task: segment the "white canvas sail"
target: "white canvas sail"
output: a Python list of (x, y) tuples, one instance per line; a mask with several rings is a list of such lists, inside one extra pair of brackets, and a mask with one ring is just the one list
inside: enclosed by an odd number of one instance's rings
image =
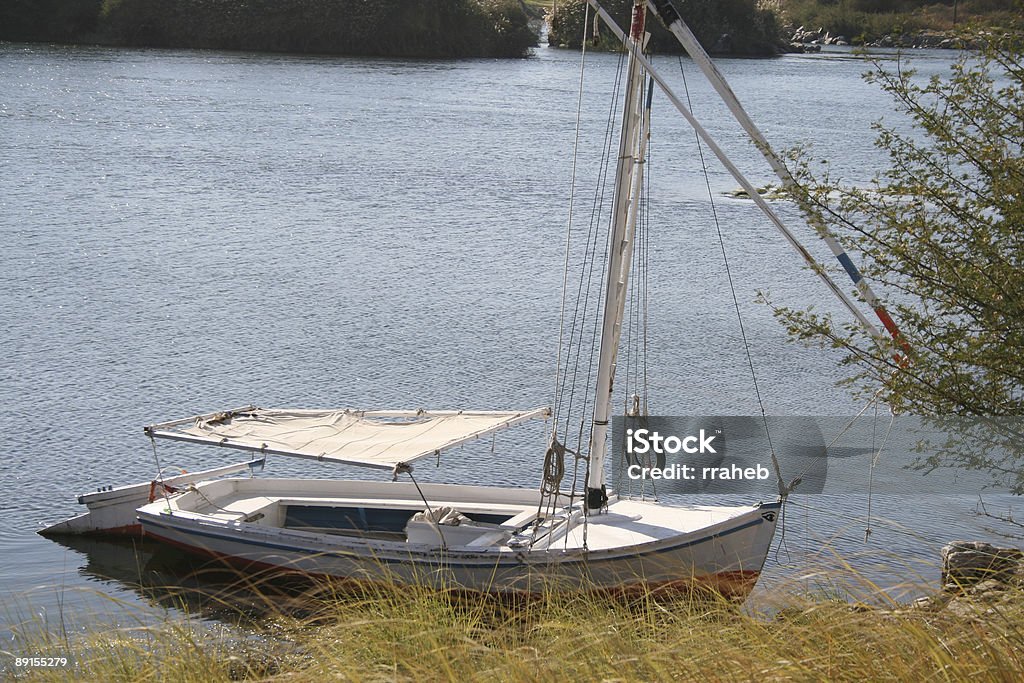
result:
[(390, 469), (401, 463), (408, 463), (530, 419), (548, 417), (548, 408), (540, 408), (528, 411), (414, 411), (301, 410), (247, 408), (209, 414), (146, 427), (146, 432), (153, 437), (218, 445), (232, 448), (369, 467)]

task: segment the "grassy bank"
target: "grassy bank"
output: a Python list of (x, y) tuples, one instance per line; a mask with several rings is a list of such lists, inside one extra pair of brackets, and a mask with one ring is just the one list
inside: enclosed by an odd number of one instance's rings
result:
[[(83, 635), (66, 646), (62, 636), (34, 636), (35, 642), (18, 644), (22, 657), (32, 648), (44, 655), (71, 650), (79, 660), (76, 679), (113, 681), (326, 680), (472, 681), (477, 680), (548, 681), (581, 680), (807, 681), (928, 680), (1017, 681), (1024, 675), (1024, 612), (1021, 594), (987, 611), (984, 603), (971, 612), (904, 608), (893, 611), (879, 592), (877, 607), (858, 607), (825, 598), (781, 596), (779, 607), (752, 614), (720, 602), (664, 603), (649, 596), (631, 603), (553, 596), (515, 605), (463, 601), (421, 590), (370, 589), (341, 596), (321, 593), (312, 612), (269, 619), (261, 638), (212, 639), (197, 627), (175, 624), (128, 633), (106, 632)], [(30, 680), (67, 680), (68, 671), (23, 668), (20, 673)]]
[(519, 0), (292, 0), (286, 3), (266, 0), (9, 0), (0, 4), (0, 39), (19, 41), (76, 42), (126, 46), (192, 48), (405, 57), (447, 57), (524, 56), (537, 38), (529, 24), (530, 18)]
[(794, 27), (802, 26), (811, 30), (820, 28), (834, 36), (844, 36), (855, 44), (875, 41), (885, 36), (896, 36), (930, 31), (945, 32), (970, 24), (999, 26), (1009, 24), (1021, 11), (1020, 0), (945, 0), (780, 0), (779, 10), (784, 21)]

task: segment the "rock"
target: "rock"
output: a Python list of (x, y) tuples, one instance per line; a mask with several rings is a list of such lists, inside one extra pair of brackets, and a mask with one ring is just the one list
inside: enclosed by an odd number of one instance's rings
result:
[(976, 591), (986, 592), (993, 590), (993, 583), (1004, 588), (1014, 584), (1019, 584), (1024, 571), (1024, 552), (1016, 548), (999, 547), (983, 542), (954, 541), (941, 550), (942, 564), (942, 585), (944, 591), (963, 594), (970, 589), (972, 594)]
[(952, 597), (948, 594), (941, 593), (918, 598), (911, 603), (911, 609), (922, 611), (936, 612), (942, 609), (951, 601)]
[(816, 30), (808, 29), (802, 25), (794, 31), (790, 40), (791, 43), (799, 43), (803, 44), (818, 43), (822, 41), (823, 35), (827, 35), (821, 27)]
[(786, 46), (786, 51), (792, 53), (811, 53), (820, 52), (820, 46), (796, 42), (791, 42)]
[[(998, 588), (993, 585), (989, 589), (977, 594), (953, 596), (947, 603), (944, 611), (961, 618), (977, 620), (990, 620), (994, 618), (1005, 620), (1008, 614), (1019, 614), (1020, 600), (1020, 592), (1008, 590), (1006, 586), (1000, 584)], [(999, 582), (990, 582), (996, 584)]]
[(946, 605), (946, 611), (955, 616), (962, 619), (979, 619), (987, 614), (990, 608), (968, 599), (961, 598), (952, 600)]

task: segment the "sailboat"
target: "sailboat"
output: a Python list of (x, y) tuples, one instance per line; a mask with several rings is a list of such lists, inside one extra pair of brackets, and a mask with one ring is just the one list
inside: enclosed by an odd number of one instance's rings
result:
[[(779, 497), (746, 505), (670, 505), (620, 494), (606, 484), (615, 376), (632, 265), (648, 135), (645, 90), (656, 83), (804, 258), (810, 258), (643, 56), (647, 3), (636, 1), (628, 34), (593, 0), (588, 3), (622, 40), (628, 56), (610, 222), (596, 366), (587, 424), (575, 449), (567, 447), (552, 409), (488, 411), (459, 410), (265, 409), (249, 406), (163, 422), (144, 428), (151, 440), (167, 439), (251, 452), (253, 460), (200, 473), (101, 491), (80, 498), (90, 512), (46, 529), (42, 533), (140, 532), (162, 543), (245, 568), (265, 568), (347, 580), (413, 583), (439, 588), (492, 593), (536, 592), (553, 586), (618, 593), (708, 590), (738, 600), (748, 595), (763, 570), (787, 492), (779, 473)], [(421, 483), (414, 478), (413, 462), (537, 419), (551, 423), (540, 488)], [(392, 480), (292, 479), (230, 476), (261, 465), (270, 454), (384, 470)], [(722, 78), (667, 0), (650, 1), (649, 6), (677, 36), (710, 78)], [(582, 490), (562, 485), (566, 458), (586, 466)], [(829, 279), (830, 287), (842, 299), (846, 295)]]

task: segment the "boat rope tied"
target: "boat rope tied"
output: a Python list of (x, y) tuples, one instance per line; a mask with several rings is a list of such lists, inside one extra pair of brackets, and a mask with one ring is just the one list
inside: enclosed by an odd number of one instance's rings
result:
[(155, 501), (157, 496), (156, 490), (158, 485), (161, 487), (162, 491), (165, 495), (168, 493), (174, 494), (180, 492), (179, 488), (168, 485), (167, 484), (157, 480), (151, 480), (150, 489), (148, 498), (148, 502), (151, 503)]
[[(151, 429), (147, 432), (151, 442), (152, 450), (157, 470), (158, 480), (163, 489), (163, 495), (168, 507), (168, 512), (170, 512), (170, 505), (167, 488), (163, 483), (163, 469), (160, 464), (159, 458), (157, 452), (155, 437)], [(155, 489), (151, 492), (155, 493)], [(149, 502), (153, 502), (152, 498)]]
[(547, 495), (557, 495), (560, 489), (560, 485), (564, 475), (564, 460), (566, 451), (575, 455), (575, 452), (570, 450), (562, 444), (556, 438), (552, 438), (551, 442), (545, 454), (543, 469), (542, 494)]
[(187, 488), (188, 491), (195, 494), (203, 499), (208, 504), (214, 508), (224, 512), (233, 512), (233, 511), (219, 505), (204, 494), (202, 490), (198, 488), (195, 483), (190, 483)]
[(447, 551), (447, 544), (439, 523), (435, 518), (430, 505), (427, 499), (423, 493), (418, 483), (413, 476), (413, 468), (411, 464), (403, 462), (399, 462), (394, 466), (393, 473), (393, 482), (397, 480), (399, 474), (408, 474), (426, 508), (428, 518), (433, 525), (439, 536), (442, 550)]
[(798, 477), (793, 480), (787, 486), (782, 475), (781, 468), (773, 447), (770, 452), (771, 460), (776, 479), (777, 487), (780, 498), (784, 501), (796, 486), (802, 481), (802, 477)]
[(404, 462), (400, 462), (395, 464), (392, 472), (393, 476), (392, 480), (393, 482), (397, 481), (399, 474), (409, 474), (411, 479), (411, 474), (414, 468), (409, 464)]

